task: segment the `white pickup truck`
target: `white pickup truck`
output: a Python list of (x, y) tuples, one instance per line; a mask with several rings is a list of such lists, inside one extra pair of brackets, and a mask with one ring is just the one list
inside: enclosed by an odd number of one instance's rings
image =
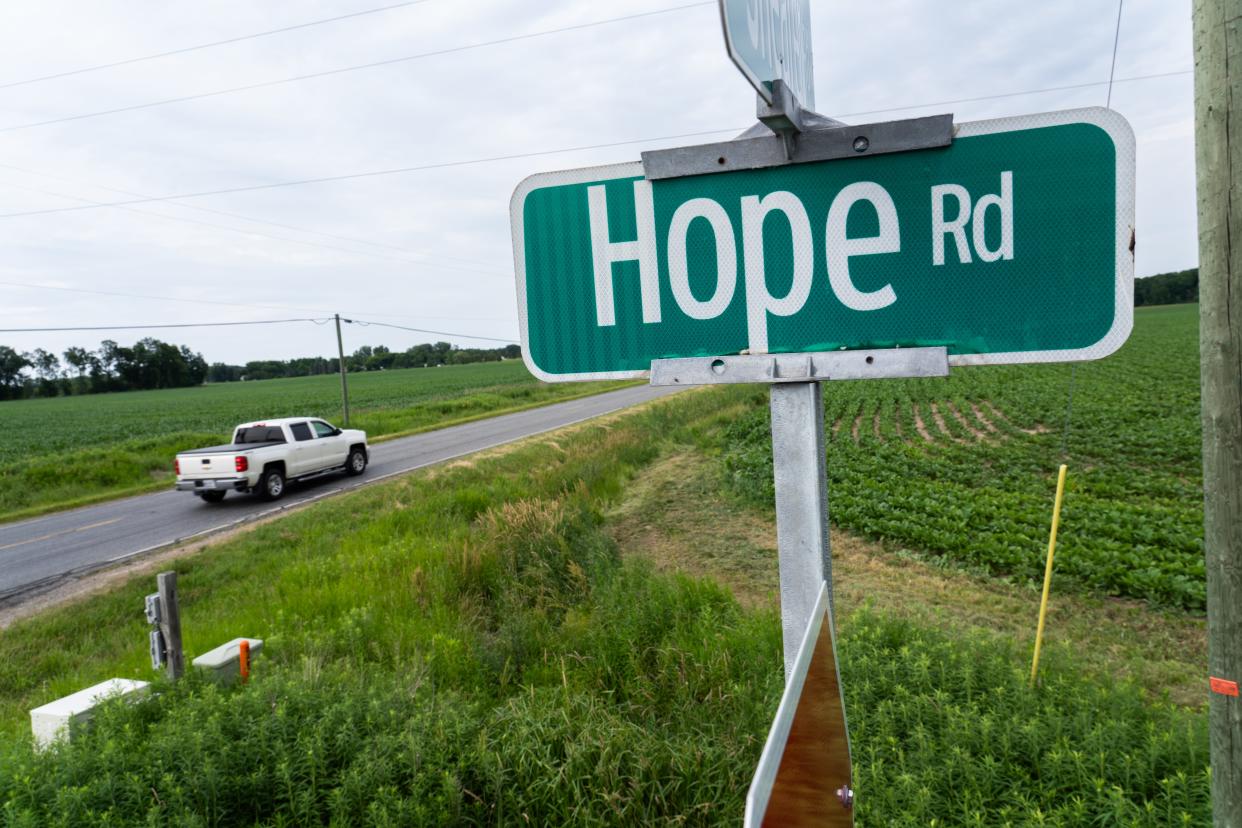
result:
[(264, 499), (275, 500), (283, 495), (288, 482), (340, 470), (350, 475), (361, 475), (370, 460), (365, 431), (339, 429), (322, 420), (308, 417), (297, 417), (242, 424), (235, 429), (231, 444), (205, 448), (179, 453), (175, 458), (176, 486), (177, 491), (191, 491), (210, 504), (222, 501), (228, 491), (255, 492)]

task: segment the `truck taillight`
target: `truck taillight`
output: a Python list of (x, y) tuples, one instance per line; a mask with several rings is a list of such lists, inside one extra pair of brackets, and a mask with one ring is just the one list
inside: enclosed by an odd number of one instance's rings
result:
[(174, 459), (174, 474), (180, 475), (179, 459)]
[(243, 456), (235, 456), (235, 470), (238, 472), (244, 472), (248, 471), (249, 466), (247, 457)]

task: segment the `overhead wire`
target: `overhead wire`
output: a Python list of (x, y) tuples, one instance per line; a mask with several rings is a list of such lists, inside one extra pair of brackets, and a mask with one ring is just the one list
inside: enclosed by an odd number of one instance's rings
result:
[(399, 3), (368, 9), (249, 34), (127, 59), (84, 67), (18, 81), (0, 83), (0, 90), (88, 73), (143, 62), (280, 34), (421, 4), (430, 0), (408, 0)]
[(881, 109), (842, 113), (831, 117), (841, 118), (888, 113), (922, 108), (980, 102), (1028, 95), (1067, 91), (1073, 91), (1103, 86), (1109, 86), (1111, 100), (1111, 89), (1114, 84), (1127, 83), (1181, 76), (1193, 74), (1193, 69), (1180, 70), (1114, 79), (1111, 75), (1109, 81), (1097, 81), (995, 94), (965, 98), (952, 99)]
[(0, 333), (68, 332), (89, 331), (155, 329), (221, 327), (271, 324), (280, 324), (298, 322), (319, 322), (312, 318), (292, 318), (286, 319), (190, 323), (147, 324), (96, 326), (47, 327), (35, 328), (0, 328)]
[(365, 326), (377, 326), (434, 335), (448, 336), (512, 344), (517, 344), (518, 340), (514, 338), (500, 338), (484, 336), (477, 336), (397, 325), (389, 323), (342, 318), (342, 321)]
[[(6, 280), (0, 280), (0, 286), (64, 292), (182, 303), (220, 306), (330, 314), (335, 312), (322, 309), (280, 305), (230, 302), (219, 300), (188, 298), (83, 288), (47, 285)], [(390, 314), (367, 311), (361, 315), (367, 315), (403, 319), (433, 319), (437, 320), (490, 322), (495, 321), (509, 321), (509, 317), (453, 317), (426, 315), (414, 316), (399, 314)]]
[(0, 218), (7, 218), (68, 212), (155, 202), (273, 189), (282, 187), (331, 182), (464, 166), (606, 148), (685, 138), (715, 135), (738, 131), (741, 127), (733, 127), (728, 129), (716, 129), (585, 145), (453, 161), (439, 162), (413, 166), (264, 184), (193, 192), (104, 203), (99, 205), (47, 209), (0, 214)]
[[(245, 326), (309, 322), (322, 325), (334, 320), (334, 317), (322, 318), (313, 317), (259, 320), (153, 324), (143, 323), (122, 325), (19, 328), (0, 328), (0, 333), (82, 332), (92, 331), (171, 329)], [(393, 328), (427, 334), (464, 339), (490, 341), (516, 345), (517, 339), (506, 339), (455, 332), (433, 330), (341, 317), (342, 322), (367, 326), (376, 326)]]
[(550, 29), (510, 36), (477, 43), (429, 51), (416, 54), (315, 72), (278, 79), (92, 112), (15, 125), (0, 127), (0, 133), (5, 133), (147, 109), (298, 82), (368, 69), (384, 67), (432, 57), (490, 47), (660, 15), (673, 13), (693, 8), (717, 5), (717, 0), (701, 0), (697, 2)]
[[(360, 250), (271, 234), (248, 228), (240, 228), (182, 216), (176, 216), (129, 206), (117, 206), (116, 209), (140, 215), (213, 228), (248, 236), (254, 236), (306, 246), (314, 247), (433, 268), (473, 273), (509, 279), (511, 275), (503, 272), (464, 267), (454, 263), (441, 263), (429, 257), (422, 260), (396, 256), (368, 250)], [(10, 183), (3, 185), (12, 188), (79, 202), (94, 206), (112, 206), (107, 203), (84, 197)], [(176, 206), (194, 208), (194, 205), (173, 205)], [(0, 168), (9, 166), (0, 164)], [(211, 210), (206, 212), (224, 212)]]
[[(679, 139), (735, 133), (750, 125), (696, 131), (524, 152), (367, 171), (209, 190), (195, 191), (73, 207), (20, 211), (0, 214), (0, 219), (79, 211), (111, 207), (259, 191), (295, 186), (334, 182), (483, 164)], [(1108, 85), (1107, 80), (1059, 87), (1048, 87), (951, 100), (924, 103), (835, 115), (837, 118), (877, 114), (961, 103), (985, 101), (1027, 95), (1089, 88)], [(1194, 70), (1178, 71), (1116, 79), (1115, 83), (1147, 80), (1190, 74)]]
[[(346, 242), (392, 250), (410, 254), (425, 262), (445, 261), (489, 268), (491, 263), (441, 254), (430, 254), (422, 250), (314, 229), (195, 204), (177, 203), (175, 207), (212, 214)], [(101, 184), (77, 181), (58, 175), (9, 164), (0, 163), (0, 168), (78, 186), (85, 186), (140, 198), (151, 198), (145, 194)], [(101, 206), (109, 206), (109, 202), (99, 202), (88, 198), (35, 190), (46, 194), (88, 202)], [(501, 271), (485, 271), (507, 277), (511, 274)], [(299, 242), (295, 240), (277, 236), (270, 236), (276, 239)], [(165, 214), (151, 213), (153, 215), (174, 218)], [(341, 249), (326, 245), (321, 245), (328, 249)], [(205, 223), (209, 226), (224, 226)], [(448, 269), (466, 269), (456, 267)], [(302, 240), (300, 243), (311, 244)], [(254, 232), (239, 230), (237, 232)]]
[[(1077, 362), (1071, 365), (1067, 394), (1067, 402), (1061, 446), (1061, 454), (1064, 459), (1068, 459), (1068, 441), (1071, 433), (1072, 413), (1076, 382)], [(1111, 108), (1111, 98), (1115, 74), (1116, 62), (1118, 52), (1120, 29), (1124, 4), (1124, 0), (1118, 0), (1118, 5), (1110, 66), (1110, 70), (1106, 98), (1106, 108)]]

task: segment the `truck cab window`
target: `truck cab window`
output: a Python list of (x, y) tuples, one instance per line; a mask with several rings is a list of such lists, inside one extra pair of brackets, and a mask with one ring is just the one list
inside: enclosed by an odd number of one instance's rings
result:
[(309, 425), (304, 422), (299, 423), (290, 424), (290, 429), (296, 441), (304, 441), (312, 439), (312, 435)]
[(333, 436), (335, 429), (331, 426), (321, 421), (312, 421), (312, 425), (316, 433), (316, 437), (323, 438)]

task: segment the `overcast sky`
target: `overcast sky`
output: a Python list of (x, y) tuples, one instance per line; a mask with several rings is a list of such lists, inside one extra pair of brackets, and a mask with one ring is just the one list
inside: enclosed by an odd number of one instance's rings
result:
[[(274, 35), (32, 83), (23, 81), (381, 7), (398, 0), (209, 0), (135, 4), (132, 0), (44, 0), (0, 5), (0, 87), (0, 119), (0, 328), (234, 321), (343, 314), (379, 322), (498, 338), (517, 337), (508, 205), (515, 184), (531, 173), (638, 159), (639, 150), (724, 139), (753, 122), (754, 93), (726, 57), (715, 2), (686, 7), (687, 0), (616, 0), (610, 3), (430, 0)], [(817, 109), (854, 123), (950, 111), (960, 121), (1105, 104), (1108, 87), (1009, 94), (1108, 81), (1117, 0), (811, 0)], [(1190, 0), (1125, 0), (1112, 102), (1136, 130), (1138, 153), (1137, 275), (1143, 276), (1196, 265)], [(147, 334), (193, 347), (212, 362), (329, 354), (336, 348), (331, 327), (303, 322), (278, 326), (0, 335), (0, 344), (56, 351), (113, 338), (125, 344)], [(6, 214), (456, 162), (644, 139), (641, 143), (237, 193), (16, 217)], [(454, 48), (445, 54), (155, 107), (39, 125), (43, 122)], [(436, 338), (467, 346), (486, 342), (377, 327), (346, 326), (346, 348), (382, 343), (396, 350)], [(476, 48), (459, 47), (662, 9), (674, 11)]]

